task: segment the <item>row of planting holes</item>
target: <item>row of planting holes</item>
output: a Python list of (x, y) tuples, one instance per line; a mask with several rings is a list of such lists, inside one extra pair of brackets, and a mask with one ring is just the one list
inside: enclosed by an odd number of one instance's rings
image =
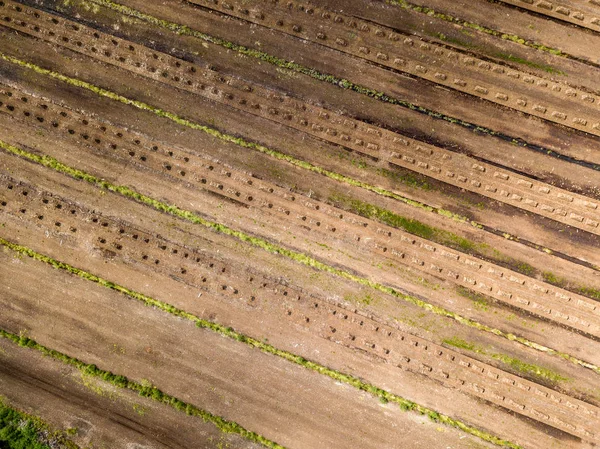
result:
[[(21, 97), (21, 102), (27, 103), (28, 101), (27, 97)], [(45, 104), (41, 104), (40, 106), (43, 110), (47, 110), (48, 106)], [(10, 105), (6, 105), (10, 111), (14, 111), (16, 109)], [(137, 145), (141, 144), (139, 139), (134, 139), (133, 142)], [(43, 122), (44, 118), (40, 116), (36, 116), (38, 121)], [(28, 111), (24, 111), (24, 115), (28, 116), (32, 115)], [(66, 112), (62, 111), (61, 114), (64, 117), (68, 116)], [(123, 134), (119, 132), (115, 134), (119, 137), (123, 137)], [(387, 247), (383, 246), (381, 251), (385, 252), (387, 251)], [(183, 158), (187, 163), (190, 159), (187, 156)], [(305, 216), (300, 217), (304, 222), (308, 218)], [(171, 151), (166, 153), (173, 157), (174, 153)], [(158, 152), (158, 147), (154, 145), (153, 150)], [(88, 124), (87, 120), (83, 120), (82, 124), (86, 125)], [(74, 134), (73, 130), (69, 128), (69, 134)], [(10, 98), (12, 96), (12, 92), (8, 92), (7, 94)], [(331, 231), (335, 232), (336, 228), (331, 226)], [(130, 152), (129, 155), (135, 155), (135, 152)], [(343, 219), (343, 215), (339, 215), (339, 219)], [(316, 222), (317, 226), (320, 226), (321, 222)], [(87, 139), (88, 136), (85, 134), (81, 134)], [(366, 227), (368, 224), (363, 222), (363, 226)], [(105, 131), (107, 129), (104, 127), (100, 127)], [(388, 233), (388, 237), (392, 235), (391, 233)], [(290, 199), (294, 200), (293, 195)], [(97, 143), (100, 139), (96, 139)], [(210, 166), (209, 169), (214, 167)], [(114, 144), (113, 147), (117, 147)], [(228, 173), (230, 177), (230, 173), (228, 172)]]
[[(21, 194), (25, 197), (29, 197), (29, 190), (25, 189), (21, 189)], [(21, 207), (18, 212), (24, 215), (28, 212), (26, 207)], [(35, 216), (39, 221), (43, 221), (45, 218), (43, 214), (36, 214)], [(60, 221), (55, 221), (54, 224), (56, 228), (61, 228), (63, 223)], [(6, 207), (9, 201), (3, 200), (0, 203), (1, 207)], [(55, 208), (60, 210), (63, 207), (61, 203), (56, 203)], [(77, 232), (77, 228), (73, 227), (69, 227), (69, 231), (73, 233)], [(8, 184), (7, 187), (8, 190), (14, 190), (14, 184)], [(71, 209), (70, 212), (72, 215), (76, 215), (77, 213), (76, 209)], [(45, 198), (41, 201), (45, 204), (49, 204), (49, 199)]]
[[(277, 195), (292, 201), (296, 200), (294, 196), (284, 195), (286, 196)], [(36, 118), (39, 122), (43, 123), (45, 120), (43, 116), (37, 115)], [(77, 134), (75, 130), (71, 128), (66, 129), (70, 135)], [(15, 107), (8, 104), (6, 106), (8, 110), (12, 112), (15, 111)], [(89, 140), (89, 135), (85, 133), (81, 133), (81, 135), (85, 140)], [(52, 125), (56, 128), (60, 126), (59, 122), (53, 120)], [(164, 152), (173, 158), (176, 154), (172, 151)], [(63, 111), (59, 114), (64, 118), (69, 117), (67, 113)], [(26, 97), (21, 97), (21, 102), (28, 103), (28, 98)], [(137, 146), (141, 143), (139, 139), (132, 140)], [(28, 111), (24, 111), (25, 117), (30, 117), (31, 113)], [(40, 107), (45, 110), (47, 110), (48, 106), (42, 103)], [(249, 201), (254, 201), (252, 195), (245, 198)], [(129, 151), (129, 155), (133, 157), (135, 156), (135, 151)], [(144, 163), (147, 159), (146, 156), (141, 156), (140, 158)], [(186, 156), (182, 158), (185, 162), (189, 162), (189, 157)], [(337, 228), (333, 227), (328, 228), (331, 232), (335, 232)], [(124, 135), (119, 132), (114, 135), (120, 138)], [(110, 144), (110, 148), (115, 149), (117, 148), (116, 144)], [(185, 171), (180, 171), (179, 173), (182, 177), (186, 175)], [(302, 216), (299, 218), (303, 221), (307, 220), (307, 216)], [(86, 120), (82, 120), (82, 124), (87, 125), (90, 123)], [(170, 171), (171, 165), (166, 165), (163, 167)], [(205, 185), (207, 181), (203, 177), (200, 181)], [(153, 145), (152, 150), (154, 151), (158, 151), (158, 147)], [(317, 226), (321, 226), (321, 222), (319, 221), (314, 222)], [(98, 144), (101, 142), (99, 138), (93, 140)], [(106, 127), (102, 126), (99, 128), (103, 131), (106, 131)], [(215, 168), (211, 165), (207, 168), (212, 171)], [(274, 189), (270, 188), (268, 193), (274, 193)], [(231, 176), (231, 172), (226, 172), (227, 177)], [(12, 91), (6, 94), (12, 97)], [(341, 213), (338, 218), (343, 219), (343, 215)], [(247, 184), (252, 185), (252, 181), (249, 180)], [(272, 208), (272, 203), (268, 203), (270, 208)], [(285, 213), (289, 215), (289, 210)], [(3, 104), (0, 101), (0, 106)]]
[[(349, 315), (344, 311), (340, 313), (335, 309), (330, 309), (331, 315), (347, 320)], [(90, 220), (94, 223), (98, 223), (105, 228), (109, 226), (108, 222), (104, 221), (100, 222), (99, 218), (95, 217)], [(59, 210), (63, 207), (61, 203), (55, 202), (55, 208)], [(28, 190), (23, 189), (21, 192), (26, 198), (29, 194)], [(384, 331), (384, 335), (388, 337), (392, 337), (391, 331)], [(164, 251), (168, 250), (165, 244), (157, 247)], [(72, 215), (77, 216), (77, 212), (74, 208), (69, 211)], [(355, 336), (349, 333), (348, 337), (351, 341), (355, 341)], [(119, 227), (119, 234), (123, 235), (126, 231), (121, 227)], [(382, 349), (386, 356), (392, 352), (388, 349)], [(47, 205), (50, 201), (47, 198), (43, 198), (42, 202)], [(138, 234), (132, 234), (131, 237), (134, 240), (138, 240)], [(170, 251), (174, 254), (178, 254), (178, 250), (174, 248)], [(10, 184), (6, 187), (10, 190), (13, 190), (14, 186)], [(427, 345), (421, 345), (421, 349), (428, 350)], [(190, 255), (186, 252), (182, 256), (187, 259)], [(332, 333), (336, 332), (335, 327), (329, 327)], [(146, 238), (142, 240), (146, 243), (150, 243), (150, 239)], [(122, 245), (114, 245), (118, 250), (122, 249)], [(232, 287), (233, 294), (237, 294), (238, 290)], [(310, 322), (310, 317), (305, 317), (306, 324)], [(369, 344), (370, 349), (375, 349), (375, 344)], [(288, 293), (285, 289), (282, 295), (287, 297)], [(415, 347), (419, 346), (418, 342), (411, 342)], [(223, 290), (229, 289), (227, 285), (222, 285)], [(100, 238), (100, 243), (106, 243), (106, 240)], [(210, 262), (209, 267), (214, 269), (214, 264)], [(2, 206), (6, 206), (8, 202), (2, 201)], [(288, 310), (287, 315), (292, 316), (292, 311)], [(314, 302), (314, 307), (318, 308), (319, 304)], [(363, 326), (364, 322), (361, 320), (358, 325)], [(373, 330), (377, 332), (381, 329), (377, 327)], [(436, 355), (442, 355), (442, 351), (438, 351)], [(248, 281), (252, 282), (254, 278), (250, 277)], [(401, 336), (399, 340), (404, 340), (405, 336)], [(411, 358), (405, 358), (405, 361), (409, 362)], [(25, 209), (21, 209), (21, 213), (25, 213)], [(43, 219), (43, 216), (38, 215), (38, 218)], [(60, 227), (60, 221), (55, 224)], [(195, 260), (200, 263), (200, 257)], [(224, 266), (220, 272), (225, 272)], [(454, 361), (454, 356), (451, 356), (451, 360)], [(75, 228), (70, 229), (75, 233)], [(263, 284), (264, 289), (268, 284)], [(203, 278), (203, 282), (206, 282), (206, 278)], [(185, 274), (185, 269), (181, 272)], [(297, 299), (300, 300), (300, 295)]]

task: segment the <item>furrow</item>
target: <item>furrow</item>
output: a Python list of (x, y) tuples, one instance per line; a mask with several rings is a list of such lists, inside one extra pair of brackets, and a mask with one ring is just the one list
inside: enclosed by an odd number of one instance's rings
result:
[[(292, 306), (282, 304), (278, 307), (280, 316), (293, 324), (305, 326), (322, 337), (354, 350), (359, 350), (372, 353), (384, 363), (392, 364), (401, 370), (426, 376), (451, 388), (485, 400), (587, 440), (596, 439), (594, 424), (600, 416), (598, 408), (550, 389), (510, 374), (441, 346), (366, 318), (346, 309), (325, 302), (318, 298), (299, 297)], [(344, 378), (352, 378), (345, 373), (329, 373), (330, 369), (318, 365), (317, 361), (305, 363), (297, 356), (278, 349), (246, 335), (242, 335), (217, 323), (208, 322), (155, 299), (149, 298), (120, 286), (61, 262), (55, 261), (30, 249), (2, 240), (2, 244), (14, 250), (91, 280), (100, 282), (123, 293), (194, 321), (203, 327), (292, 361), (299, 360), (303, 366)], [(108, 227), (116, 234), (130, 234), (126, 224), (118, 223), (103, 217), (101, 223), (109, 223)], [(59, 198), (52, 198), (53, 205), (60, 204), (73, 207)], [(150, 247), (161, 243), (154, 237)], [(171, 243), (168, 250), (178, 249), (177, 245)], [(90, 213), (80, 209), (77, 215), (85, 215)], [(146, 233), (135, 230), (142, 239)], [(384, 391), (385, 397), (395, 395)], [(293, 295), (292, 287), (285, 290)], [(321, 321), (330, 324), (320, 327)], [(223, 295), (215, 292), (216, 297)], [(119, 232), (125, 228), (125, 233)]]
[(79, 170), (73, 169), (46, 155), (41, 156), (32, 154), (5, 143), (1, 145), (8, 153), (22, 157), (76, 178), (84, 180), (102, 189), (109, 190), (159, 210), (200, 225), (273, 253), (281, 255), (307, 266), (332, 274), (404, 300), (426, 310), (445, 317), (451, 318), (463, 324), (516, 342), (551, 355), (555, 355), (598, 372), (600, 369), (594, 365), (526, 339), (491, 327), (406, 294), (401, 293), (395, 289), (323, 263), (305, 254), (279, 246), (230, 228), (228, 226), (212, 222), (193, 213), (158, 201), (134, 191), (127, 187), (115, 185)]
[(270, 28), (374, 62), (480, 98), (566, 126), (600, 136), (600, 123), (597, 105), (600, 99), (596, 95), (547, 79), (468, 55), (425, 40), (337, 12), (333, 12), (296, 2), (287, 2), (286, 6), (270, 3), (268, 7), (265, 1), (245, 2), (210, 0), (193, 0), (192, 3)]
[(550, 1), (546, 0), (501, 0), (501, 2), (522, 8), (537, 13), (595, 31), (600, 33), (600, 3), (596, 0), (554, 0)]
[[(294, 128), (328, 141), (433, 178), (589, 232), (600, 235), (600, 210), (598, 203), (584, 196), (569, 192), (451, 151), (420, 142), (307, 103), (219, 73), (182, 62), (177, 58), (128, 43), (122, 40), (71, 22), (25, 8), (5, 17), (12, 19), (7, 23), (21, 30), (100, 60), (202, 96), (206, 98)], [(38, 13), (39, 19), (30, 16)]]
[[(272, 217), (268, 222), (277, 227), (276, 217), (282, 222), (296, 226), (294, 234), (305, 235), (313, 241), (326, 242), (332, 247), (341, 248), (347, 245), (361, 251), (366, 260), (376, 256), (378, 261), (396, 264), (443, 278), (457, 285), (474, 289), (505, 303), (540, 317), (600, 338), (600, 306), (593, 300), (531, 279), (505, 268), (458, 253), (448, 248), (402, 231), (334, 208), (320, 201), (298, 197), (268, 182), (254, 179), (243, 173), (225, 166), (217, 161), (203, 160), (193, 154), (159, 146), (142, 135), (108, 125), (91, 118), (85, 118), (45, 102), (40, 103), (33, 98), (21, 97), (20, 101), (44, 112), (32, 115), (28, 110), (23, 111), (38, 122), (47, 123), (47, 131), (62, 130), (63, 137), (74, 136), (88, 142), (105, 158), (118, 158), (124, 166), (132, 160), (139, 166), (169, 176), (173, 174), (178, 182), (190, 183), (195, 187), (230, 199), (248, 207), (258, 208)], [(7, 98), (13, 98), (13, 91), (6, 91)], [(9, 107), (18, 110), (10, 102)]]

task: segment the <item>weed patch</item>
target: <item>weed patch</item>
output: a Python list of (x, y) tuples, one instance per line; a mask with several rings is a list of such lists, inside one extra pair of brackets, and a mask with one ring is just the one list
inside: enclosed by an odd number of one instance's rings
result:
[(457, 337), (453, 337), (442, 342), (450, 346), (462, 349), (479, 354), (485, 355), (497, 360), (510, 367), (515, 371), (521, 374), (536, 377), (548, 381), (553, 384), (569, 381), (571, 380), (549, 369), (537, 365), (524, 362), (518, 359), (505, 354), (495, 353), (491, 353), (485, 350), (481, 347)]
[(77, 445), (65, 437), (70, 434), (69, 429), (65, 432), (57, 431), (53, 432), (46, 423), (39, 418), (30, 415), (11, 407), (0, 396), (0, 448), (13, 449), (49, 449), (53, 448), (68, 449), (78, 449)]
[(458, 294), (469, 299), (474, 302), (474, 307), (479, 310), (484, 311), (488, 311), (490, 304), (490, 300), (485, 296), (479, 293), (473, 291), (462, 286), (457, 286), (456, 290)]

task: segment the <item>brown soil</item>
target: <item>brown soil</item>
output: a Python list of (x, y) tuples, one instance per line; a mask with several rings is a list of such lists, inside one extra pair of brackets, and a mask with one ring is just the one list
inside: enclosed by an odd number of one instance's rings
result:
[[(506, 39), (484, 32), (468, 50), (431, 36), (436, 28), (447, 37), (448, 17), (419, 26), (424, 16), (417, 8), (349, 2), (343, 12), (326, 0), (311, 5), (204, 1), (155, 3), (125, 0), (126, 7), (189, 27), (169, 32), (164, 22), (133, 19), (131, 11), (80, 1), (64, 4), (2, 1), (0, 80), (0, 215), (2, 307), (0, 330), (29, 338), (46, 347), (143, 384), (151, 384), (170, 395), (286, 447), (493, 447), (490, 442), (527, 448), (591, 448), (600, 443), (600, 392), (597, 387), (600, 370), (600, 200), (597, 151), (599, 97), (587, 86), (598, 69), (582, 59), (571, 65), (568, 81), (521, 61), (539, 56), (533, 47), (514, 41), (519, 61), (502, 62), (489, 56), (507, 47)], [(72, 440), (82, 447), (259, 447), (251, 438), (222, 433), (215, 425), (82, 373), (72, 367), (1, 338), (0, 392), (13, 406), (40, 417), (56, 428), (82, 428)], [(434, 1), (425, 6), (500, 30), (514, 26), (498, 12), (506, 8), (521, 21), (531, 14), (502, 4), (482, 3), (483, 16), (468, 13), (459, 3), (446, 11)], [(143, 303), (94, 282), (95, 275), (128, 292), (137, 292), (245, 336), (239, 341)], [(215, 43), (217, 37), (311, 67), (312, 77)], [(433, 420), (376, 397), (391, 393), (428, 409)], [(552, 14), (530, 17), (566, 34), (573, 25)], [(323, 72), (372, 89), (369, 95), (328, 82)], [(243, 344), (246, 337), (284, 352), (299, 364)], [(565, 44), (571, 52), (594, 23), (587, 21)], [(54, 260), (84, 271), (87, 280), (51, 266)], [(439, 112), (489, 129), (476, 131), (455, 121), (435, 118)], [(339, 380), (354, 375), (372, 395)], [(553, 45), (550, 31), (537, 35), (538, 41)], [(565, 67), (564, 56), (551, 56), (558, 67)]]

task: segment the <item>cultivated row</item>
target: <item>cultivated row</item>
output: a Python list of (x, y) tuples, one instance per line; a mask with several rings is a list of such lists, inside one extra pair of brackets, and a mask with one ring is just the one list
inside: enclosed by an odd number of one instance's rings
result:
[(302, 131), (319, 138), (453, 185), (595, 234), (600, 235), (600, 209), (597, 202), (588, 198), (442, 148), (427, 144), (301, 101), (290, 97), (232, 77), (222, 75), (212, 70), (183, 62), (177, 58), (142, 47), (66, 20), (16, 5), (5, 18), (5, 24), (109, 63), (194, 93), (204, 97)]
[(493, 367), (371, 319), (353, 310), (312, 295), (307, 295), (301, 288), (279, 282), (268, 276), (248, 267), (231, 266), (227, 261), (165, 239), (141, 229), (137, 229), (120, 220), (112, 219), (68, 200), (11, 179), (3, 177), (0, 181), (2, 195), (1, 214), (18, 219), (36, 229), (38, 233), (59, 240), (68, 239), (71, 246), (86, 246), (90, 240), (94, 251), (113, 261), (132, 264), (139, 269), (159, 273), (196, 288), (215, 301), (225, 301), (245, 315), (266, 304), (283, 319), (351, 349), (367, 352), (381, 362), (392, 364), (400, 369), (425, 375), (467, 394), (478, 397), (587, 440), (598, 439), (593, 425), (600, 416), (600, 412), (596, 407)]
[(375, 256), (381, 261), (405, 266), (480, 292), (519, 309), (589, 335), (600, 336), (600, 304), (593, 300), (520, 274), (506, 268), (465, 255), (442, 245), (417, 237), (398, 229), (340, 210), (321, 201), (294, 194), (270, 182), (254, 178), (248, 174), (228, 167), (218, 161), (203, 158), (192, 152), (160, 145), (143, 135), (53, 103), (7, 87), (0, 91), (4, 100), (1, 107), (9, 113), (8, 119), (24, 120), (32, 126), (40, 127), (60, 139), (73, 139), (103, 157), (115, 160), (128, 169), (147, 170), (167, 176), (175, 182), (234, 201), (238, 204), (259, 209), (274, 218), (267, 225), (277, 228), (275, 220), (293, 226), (297, 235), (305, 235), (312, 241), (324, 242), (335, 248), (346, 245), (363, 251), (367, 259)]
[(340, 12), (333, 12), (298, 2), (262, 0), (248, 1), (191, 0), (196, 4), (305, 39), (318, 44), (327, 46), (430, 81), (557, 123), (600, 136), (600, 120), (598, 114), (599, 96), (569, 86), (460, 52), (456, 50), (353, 17)]

